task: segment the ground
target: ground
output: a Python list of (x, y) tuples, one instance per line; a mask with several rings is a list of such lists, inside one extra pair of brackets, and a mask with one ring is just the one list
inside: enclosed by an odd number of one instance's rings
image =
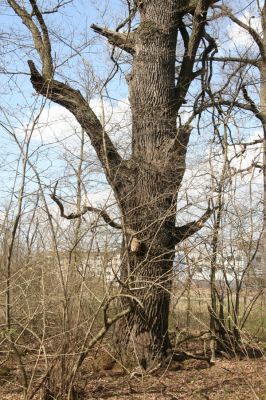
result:
[(115, 400), (130, 399), (160, 400), (164, 399), (193, 400), (209, 399), (212, 400), (248, 400), (255, 399), (266, 400), (266, 360), (244, 360), (240, 361), (218, 360), (215, 366), (209, 368), (206, 363), (199, 361), (186, 361), (182, 366), (180, 370), (174, 371), (167, 370), (158, 372), (155, 376), (132, 377), (132, 378), (123, 376), (117, 377), (104, 376), (90, 382), (86, 389), (88, 399), (111, 399)]
[[(82, 379), (82, 385), (84, 389), (82, 399), (86, 399), (139, 400), (193, 400), (266, 400), (266, 358), (255, 359), (235, 360), (218, 359), (216, 365), (209, 367), (205, 361), (189, 360), (180, 365), (176, 365), (176, 370), (165, 369), (157, 371), (155, 375), (131, 376), (125, 373), (117, 366), (110, 370), (104, 370), (94, 371), (89, 367), (83, 370)], [(0, 390), (0, 400), (22, 400), (23, 398), (19, 388), (12, 384), (12, 379), (2, 376)]]

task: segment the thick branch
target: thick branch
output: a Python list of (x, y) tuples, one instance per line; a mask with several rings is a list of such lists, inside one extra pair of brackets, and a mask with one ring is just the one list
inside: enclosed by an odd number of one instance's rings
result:
[[(54, 72), (52, 62), (50, 41), (47, 27), (43, 18), (42, 14), (37, 5), (36, 0), (29, 0), (34, 14), (30, 15), (25, 8), (21, 6), (14, 0), (8, 0), (9, 4), (22, 21), (27, 27), (31, 33), (34, 43), (36, 49), (39, 54), (42, 64), (42, 74), (40, 74), (32, 60), (28, 62), (31, 73), (31, 81), (36, 92), (61, 105), (71, 112), (89, 136), (92, 144), (111, 184), (113, 183), (118, 168), (121, 162), (121, 158), (113, 144), (103, 128), (97, 117), (86, 101), (78, 90), (73, 89), (68, 85), (53, 79)], [(36, 17), (40, 28), (39, 29), (33, 19), (33, 15)]]
[(180, 26), (182, 36), (184, 41), (185, 49), (186, 49), (181, 67), (179, 78), (177, 84), (177, 110), (181, 107), (184, 101), (191, 82), (194, 79), (193, 68), (195, 61), (196, 54), (201, 40), (203, 36), (204, 30), (206, 23), (206, 18), (208, 9), (213, 2), (209, 0), (201, 0), (197, 2), (197, 4), (193, 18), (192, 32), (190, 36), (188, 43), (187, 41), (188, 39), (183, 25)]
[(41, 29), (41, 33), (33, 20), (32, 16), (27, 12), (25, 8), (20, 6), (16, 1), (12, 0), (8, 0), (9, 4), (14, 11), (21, 19), (24, 25), (28, 28), (31, 33), (34, 43), (35, 48), (39, 54), (42, 64), (42, 72), (45, 79), (51, 79), (53, 72), (53, 68), (51, 52), (51, 48), (48, 30), (41, 13), (37, 5), (35, 0), (30, 0), (31, 5), (33, 10), (33, 13), (36, 17)]
[(197, 2), (197, 5), (193, 19), (192, 31), (189, 42), (188, 51), (188, 57), (193, 60), (195, 60), (196, 53), (198, 49), (199, 44), (204, 32), (204, 30), (206, 23), (206, 18), (208, 9), (211, 5), (214, 2), (210, 0), (202, 0)]
[(197, 221), (193, 221), (189, 223), (179, 227), (176, 227), (173, 235), (175, 240), (177, 244), (191, 236), (200, 230), (204, 225), (211, 215), (215, 209), (211, 209), (209, 201), (208, 206), (208, 207), (205, 213)]
[(121, 158), (108, 135), (104, 130), (100, 122), (88, 103), (84, 98), (79, 91), (72, 88), (66, 84), (53, 79), (47, 81), (38, 71), (32, 60), (28, 61), (31, 73), (31, 81), (36, 92), (61, 105), (73, 114), (82, 127), (90, 137), (91, 142), (104, 169), (108, 178), (113, 182), (117, 171), (121, 163)]
[(183, 178), (186, 168), (186, 163), (185, 163), (189, 140), (193, 128), (190, 124), (186, 124), (184, 125), (179, 127), (177, 131), (177, 135), (175, 139), (175, 142), (173, 147), (176, 148), (175, 154), (178, 161), (178, 172), (180, 183)]
[(49, 33), (45, 22), (43, 18), (42, 14), (39, 9), (37, 5), (35, 0), (30, 0), (30, 3), (32, 7), (33, 13), (36, 17), (37, 19), (42, 32), (43, 40), (43, 44), (44, 50), (47, 54), (46, 57), (50, 57), (49, 58), (52, 65), (51, 50), (51, 46), (50, 42)]
[(189, 35), (183, 20), (184, 19), (180, 18), (179, 25), (179, 30), (181, 34), (185, 50), (185, 56), (188, 50), (189, 42)]
[(94, 31), (107, 38), (110, 44), (114, 45), (131, 54), (135, 53), (134, 52), (134, 34), (130, 33), (126, 34), (113, 31), (106, 28), (103, 28), (98, 26), (92, 23), (91, 27)]
[(249, 105), (250, 105), (251, 109), (256, 117), (261, 120), (262, 123), (266, 122), (264, 120), (264, 116), (260, 112), (256, 105), (249, 95), (245, 86), (243, 84), (242, 89), (242, 91), (244, 99), (246, 100)]

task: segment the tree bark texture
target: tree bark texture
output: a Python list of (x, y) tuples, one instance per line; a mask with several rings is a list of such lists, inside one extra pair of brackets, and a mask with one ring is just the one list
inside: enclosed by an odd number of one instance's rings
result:
[[(168, 322), (171, 286), (172, 286), (172, 267), (175, 250), (176, 240), (173, 234), (175, 228), (177, 195), (185, 170), (185, 159), (190, 130), (186, 128), (177, 129), (178, 98), (175, 82), (175, 61), (176, 53), (178, 14), (177, 2), (173, 0), (165, 0), (163, 13), (161, 1), (148, 2), (141, 12), (141, 22), (135, 38), (135, 48), (132, 71), (128, 78), (132, 116), (132, 166), (135, 172), (132, 184), (126, 191), (121, 201), (121, 206), (126, 226), (137, 232), (138, 244), (135, 249), (129, 244), (123, 255), (124, 262), (122, 280), (128, 284), (131, 291), (141, 301), (124, 322), (124, 338), (130, 337), (142, 365), (147, 366), (154, 357), (159, 358), (164, 357), (170, 345), (168, 334)], [(121, 339), (121, 325), (118, 331)]]

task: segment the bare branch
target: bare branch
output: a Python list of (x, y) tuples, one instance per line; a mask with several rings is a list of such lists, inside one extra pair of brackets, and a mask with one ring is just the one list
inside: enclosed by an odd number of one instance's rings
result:
[(81, 126), (89, 136), (92, 144), (100, 160), (109, 180), (113, 183), (117, 170), (121, 164), (122, 159), (113, 144), (111, 140), (103, 128), (99, 120), (87, 102), (79, 91), (72, 88), (68, 85), (53, 79), (48, 81), (39, 73), (32, 60), (28, 61), (31, 73), (31, 82), (37, 93), (41, 94), (54, 102), (59, 104), (64, 107), (74, 115)]
[(260, 144), (263, 143), (264, 139), (262, 137), (261, 139), (257, 139), (253, 141), (249, 142), (242, 142), (238, 144), (241, 145), (245, 147), (247, 146), (251, 146), (256, 144)]
[(178, 243), (186, 239), (194, 234), (201, 229), (212, 214), (215, 210), (210, 207), (210, 200), (208, 203), (208, 207), (206, 211), (197, 221), (193, 221), (189, 223), (179, 227), (176, 227), (173, 235), (174, 239), (175, 237), (176, 243)]
[(226, 99), (220, 98), (222, 99), (215, 99), (215, 101), (207, 101), (193, 111), (193, 113), (190, 117), (187, 122), (188, 124), (192, 122), (195, 117), (196, 116), (206, 110), (213, 107), (227, 106), (230, 107), (234, 106), (243, 110), (251, 112), (262, 122), (264, 123), (264, 117), (262, 113), (257, 109), (256, 112), (251, 104), (243, 103), (238, 101)]
[(256, 59), (252, 59), (247, 57), (235, 57), (227, 56), (229, 57), (224, 56), (226, 57), (213, 57), (212, 60), (218, 62), (223, 62), (225, 63), (230, 62), (234, 62), (242, 64), (249, 64), (258, 67), (260, 66), (261, 60), (260, 58)]
[(106, 211), (101, 209), (90, 206), (84, 206), (82, 210), (80, 212), (67, 214), (65, 212), (64, 207), (62, 203), (59, 199), (56, 194), (56, 190), (58, 183), (57, 181), (53, 192), (50, 196), (53, 201), (58, 205), (60, 212), (61, 217), (65, 218), (66, 219), (71, 220), (79, 218), (86, 214), (87, 212), (91, 212), (99, 214), (100, 217), (110, 226), (117, 229), (122, 229), (122, 226), (114, 221), (108, 214)]
[(47, 27), (44, 21), (41, 13), (37, 5), (35, 0), (30, 0), (34, 15), (36, 16), (40, 26), (41, 32), (40, 31), (34, 22), (31, 15), (27, 11), (24, 7), (22, 7), (14, 0), (8, 0), (9, 5), (11, 6), (14, 11), (21, 19), (24, 25), (28, 28), (31, 33), (34, 43), (36, 49), (40, 57), (42, 64), (42, 72), (45, 79), (51, 79), (53, 72), (53, 66), (51, 52), (51, 48), (49, 36)]
[(251, 26), (246, 24), (236, 17), (231, 11), (228, 7), (224, 6), (216, 6), (216, 8), (218, 8), (225, 12), (225, 16), (226, 14), (232, 21), (245, 30), (249, 33), (254, 40), (255, 42), (258, 46), (262, 57), (265, 58), (265, 52), (262, 38), (260, 36), (256, 30), (251, 27)]
[[(49, 10), (42, 10), (42, 15), (51, 14), (57, 13), (60, 9), (69, 4), (73, 2), (73, 0), (67, 0), (65, 1), (59, 1), (59, 3), (51, 9)], [(34, 13), (33, 14), (34, 16)]]
[(250, 173), (254, 168), (257, 168), (261, 170), (263, 169), (263, 165), (258, 163), (252, 162), (252, 164), (245, 168), (241, 169), (233, 169), (230, 175), (232, 177), (238, 174)]
[(107, 38), (110, 44), (114, 45), (131, 54), (135, 53), (134, 52), (134, 34), (130, 33), (126, 34), (113, 31), (106, 28), (103, 28), (98, 26), (92, 23), (91, 27), (94, 31)]
[[(136, 232), (129, 228), (125, 227), (124, 227), (120, 224), (114, 221), (105, 210), (90, 206), (84, 206), (80, 212), (79, 212), (67, 214), (66, 215), (64, 207), (61, 201), (56, 194), (57, 184), (58, 186), (58, 180), (51, 195), (50, 193), (50, 195), (51, 199), (58, 205), (60, 212), (60, 216), (63, 218), (70, 220), (77, 219), (81, 217), (87, 213), (88, 212), (92, 212), (98, 214), (107, 224), (113, 228), (121, 230), (125, 229), (124, 230), (127, 234), (132, 236), (136, 235)], [(134, 240), (138, 240), (135, 238), (131, 239)]]
[(135, 4), (131, 10), (130, 2), (129, 4), (129, 14), (127, 18), (116, 27), (116, 32), (117, 32), (121, 29), (126, 25), (128, 24), (129, 28), (131, 25), (131, 23), (137, 12), (138, 8)]

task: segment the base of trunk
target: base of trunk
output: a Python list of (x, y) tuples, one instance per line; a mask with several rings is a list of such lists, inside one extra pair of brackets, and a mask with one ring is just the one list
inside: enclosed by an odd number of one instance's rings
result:
[[(159, 363), (161, 363), (168, 355), (171, 345), (169, 338), (167, 329), (163, 332), (154, 331), (153, 327), (148, 330), (140, 330), (139, 324), (136, 322), (139, 318), (138, 312), (134, 311), (129, 317), (119, 321), (114, 330), (114, 347), (116, 355), (125, 366), (129, 367), (140, 366), (145, 370), (152, 368)], [(142, 322), (148, 324), (148, 320)]]

